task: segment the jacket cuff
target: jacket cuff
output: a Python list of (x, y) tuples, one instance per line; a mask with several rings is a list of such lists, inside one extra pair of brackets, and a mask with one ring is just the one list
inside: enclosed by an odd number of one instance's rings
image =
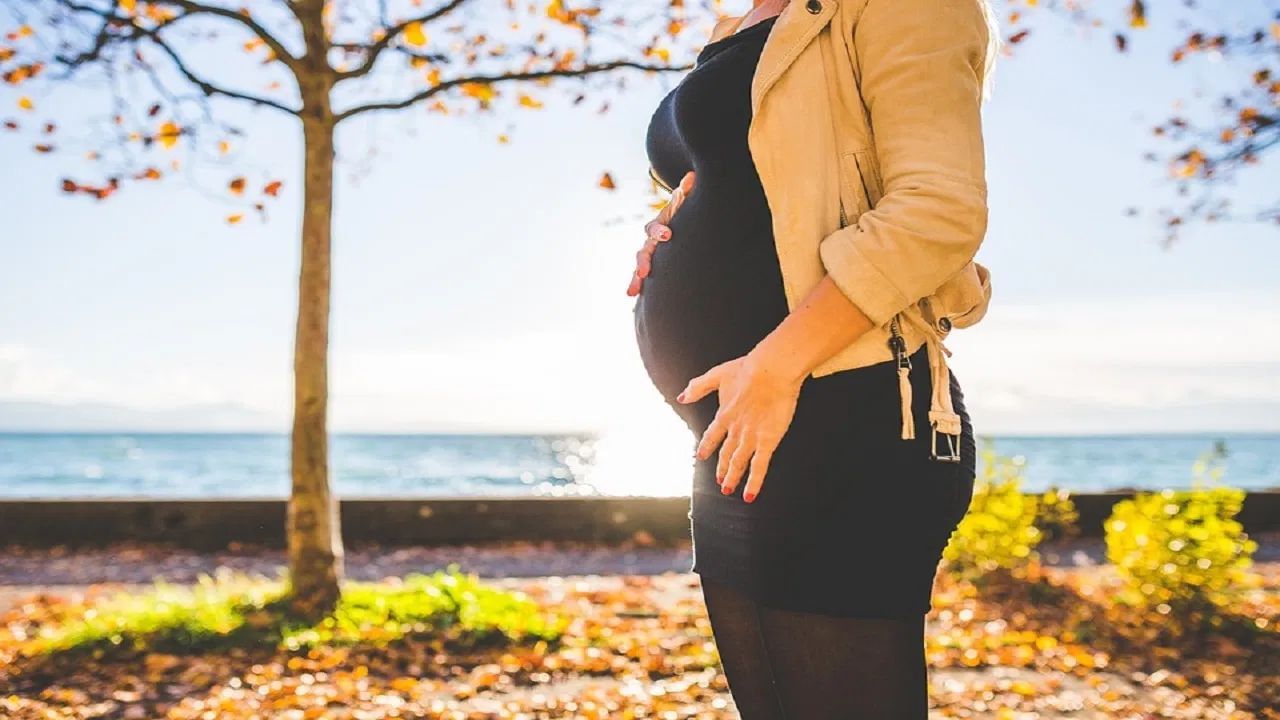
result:
[(861, 229), (855, 225), (843, 228), (829, 235), (820, 243), (819, 252), (823, 266), (841, 292), (865, 315), (878, 327), (884, 326), (899, 312), (910, 305), (912, 301), (902, 294), (874, 264), (861, 252), (854, 237)]

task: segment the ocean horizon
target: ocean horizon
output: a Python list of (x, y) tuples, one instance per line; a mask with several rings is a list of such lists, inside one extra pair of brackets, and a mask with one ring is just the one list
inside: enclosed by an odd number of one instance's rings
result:
[[(437, 497), (595, 495), (680, 496), (688, 493), (690, 462), (682, 441), (667, 439), (650, 444), (626, 434), (335, 433), (331, 437), (331, 468), (336, 493), (350, 497)], [(0, 498), (232, 498), (286, 497), (289, 487), (287, 434), (254, 432), (85, 432), (0, 432)], [(1017, 458), (1024, 470), (1024, 488), (1037, 491), (1055, 487), (1077, 492), (1190, 487), (1197, 461), (1215, 454), (1223, 483), (1252, 490), (1280, 488), (1280, 433), (1137, 433), (1094, 435), (1002, 435), (980, 438), (1000, 455)]]

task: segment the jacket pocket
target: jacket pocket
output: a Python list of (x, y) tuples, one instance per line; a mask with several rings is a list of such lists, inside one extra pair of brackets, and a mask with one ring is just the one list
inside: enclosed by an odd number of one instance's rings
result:
[(874, 207), (879, 198), (879, 193), (875, 186), (872, 162), (869, 156), (869, 150), (860, 150), (842, 153), (839, 157), (838, 166), (842, 210), (845, 216), (846, 224), (853, 224), (862, 213), (866, 212)]
[(851, 153), (857, 168), (857, 173), (861, 183), (869, 208), (874, 208), (883, 196), (884, 192), (883, 185), (879, 171), (878, 161), (874, 154), (874, 149), (867, 148)]

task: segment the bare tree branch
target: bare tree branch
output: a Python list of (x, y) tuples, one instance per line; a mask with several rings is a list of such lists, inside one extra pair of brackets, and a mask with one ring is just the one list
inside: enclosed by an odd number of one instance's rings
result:
[(228, 19), (240, 24), (265, 43), (275, 54), (278, 58), (293, 70), (297, 71), (300, 59), (288, 51), (284, 44), (264, 27), (245, 12), (238, 11), (187, 0), (153, 0), (154, 3), (168, 4), (181, 8), (189, 15), (210, 15)]
[(141, 28), (136, 29), (161, 48), (174, 64), (176, 69), (191, 83), (207, 96), (217, 95), (240, 100), (272, 108), (295, 116), (299, 115), (299, 110), (287, 106), (275, 100), (241, 91), (228, 89), (214, 84), (196, 75), (171, 46), (162, 39), (157, 31), (152, 31)]
[[(59, 0), (60, 4), (75, 12), (94, 15), (102, 19), (102, 25), (96, 36), (92, 47), (74, 56), (57, 56), (57, 60), (73, 70), (101, 58), (103, 52), (113, 43), (126, 44), (142, 38), (150, 40), (170, 58), (178, 72), (206, 96), (218, 95), (273, 108), (297, 116), (298, 111), (275, 100), (241, 91), (228, 89), (203, 78), (194, 73), (183, 59), (161, 36), (162, 31), (172, 27), (186, 18), (200, 15), (198, 11), (186, 12), (152, 29), (139, 26), (132, 18), (114, 15), (115, 6), (107, 10), (81, 4), (68, 0)], [(128, 34), (114, 35), (108, 31), (112, 26), (128, 28)]]
[(343, 80), (362, 76), (368, 74), (373, 68), (382, 52), (409, 27), (416, 23), (425, 24), (451, 13), (469, 0), (449, 0), (446, 4), (426, 14), (405, 20), (386, 29), (385, 33), (376, 42), (366, 45), (345, 44), (341, 46), (349, 50), (363, 50), (366, 54), (364, 61), (358, 66), (350, 70), (337, 73), (338, 80)]
[(658, 72), (677, 72), (690, 70), (691, 66), (650, 65), (629, 61), (614, 61), (606, 63), (588, 65), (576, 68), (501, 74), (497, 75), (480, 75), (450, 79), (401, 100), (372, 103), (348, 109), (335, 115), (335, 122), (340, 122), (348, 118), (367, 112), (402, 109), (458, 86), (470, 83), (492, 85), (517, 81), (526, 81), (562, 77), (584, 77), (620, 69), (633, 69)]

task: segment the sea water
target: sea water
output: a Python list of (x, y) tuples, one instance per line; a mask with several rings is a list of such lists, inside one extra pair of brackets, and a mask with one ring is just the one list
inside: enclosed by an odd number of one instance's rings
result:
[[(331, 442), (332, 477), (337, 493), (350, 497), (412, 497), (606, 494), (669, 496), (687, 494), (692, 439), (681, 436), (657, 440), (623, 435), (334, 435)], [(98, 497), (284, 497), (289, 491), (289, 440), (284, 434), (0, 433), (0, 498)], [(1249, 489), (1280, 488), (1280, 434), (1227, 434), (993, 437), (990, 447), (1001, 455), (1017, 457), (1023, 465), (1026, 489), (1055, 487), (1083, 491), (1190, 486), (1196, 460), (1216, 451), (1224, 483)]]

